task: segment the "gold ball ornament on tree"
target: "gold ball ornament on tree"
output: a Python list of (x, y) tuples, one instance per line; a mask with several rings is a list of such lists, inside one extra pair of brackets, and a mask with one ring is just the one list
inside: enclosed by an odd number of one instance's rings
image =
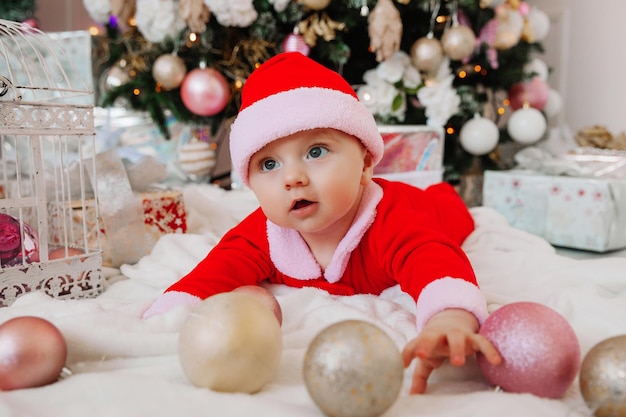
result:
[(537, 109), (530, 107), (525, 107), (513, 112), (507, 124), (507, 131), (513, 140), (524, 145), (530, 145), (540, 140), (545, 133), (547, 128), (547, 123), (543, 114)]
[(433, 37), (426, 36), (419, 39), (414, 42), (411, 48), (410, 53), (411, 60), (414, 67), (423, 72), (430, 73), (436, 72), (439, 68), (444, 58), (442, 45), (439, 40)]
[(274, 314), (267, 306), (252, 295), (241, 292), (230, 292), (213, 295), (196, 306), (185, 321), (180, 331), (178, 348), (180, 362), (187, 377), (196, 386), (222, 392), (254, 393), (259, 391), (275, 376), (280, 364), (282, 345), (282, 336), (280, 326)]
[(581, 393), (587, 405), (596, 417), (626, 417), (626, 335), (620, 335), (603, 340), (591, 348), (582, 361), (579, 377), (579, 382)]
[(338, 417), (377, 417), (384, 413), (397, 399), (402, 385), (404, 367), (400, 352), (391, 338), (375, 325), (359, 320), (346, 320), (334, 324), (321, 331), (310, 344), (304, 358), (303, 374), (306, 387), (310, 395), (318, 407), (329, 416)]
[(151, 73), (153, 77), (161, 86), (165, 90), (171, 90), (179, 87), (182, 83), (187, 73), (187, 69), (183, 60), (178, 56), (174, 54), (165, 54), (160, 56), (154, 61)]
[(441, 42), (444, 53), (453, 60), (462, 60), (468, 57), (474, 51), (476, 40), (475, 34), (468, 26), (458, 24), (451, 27), (446, 30), (441, 38)]

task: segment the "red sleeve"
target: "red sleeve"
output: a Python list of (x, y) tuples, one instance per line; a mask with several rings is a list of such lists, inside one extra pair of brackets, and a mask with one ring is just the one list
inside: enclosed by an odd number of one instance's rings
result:
[(223, 292), (227, 292), (244, 285), (255, 285), (268, 278), (274, 274), (274, 267), (269, 257), (268, 243), (266, 232), (266, 218), (259, 208), (239, 224), (229, 231), (199, 264), (185, 276), (169, 287), (165, 292), (178, 291), (188, 293), (204, 299), (212, 295)]
[(371, 244), (378, 246), (377, 252), (382, 258), (382, 266), (387, 274), (395, 278), (402, 290), (417, 300), (423, 289), (435, 280), (446, 277), (458, 278), (477, 286), (476, 278), (471, 263), (460, 246), (462, 242), (474, 228), (473, 220), (466, 207), (453, 188), (446, 184), (424, 191), (403, 189), (385, 190), (385, 196), (377, 208), (377, 217), (370, 231)]

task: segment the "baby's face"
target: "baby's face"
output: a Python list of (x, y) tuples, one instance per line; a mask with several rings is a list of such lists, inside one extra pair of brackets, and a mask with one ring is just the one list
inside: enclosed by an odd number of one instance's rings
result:
[(334, 129), (315, 129), (297, 133), (271, 142), (251, 157), (249, 168), (250, 188), (254, 191), (266, 216), (277, 225), (298, 230), (302, 233), (319, 233), (332, 229), (349, 227), (360, 202), (363, 187), (371, 180), (373, 168), (372, 157), (358, 139)]

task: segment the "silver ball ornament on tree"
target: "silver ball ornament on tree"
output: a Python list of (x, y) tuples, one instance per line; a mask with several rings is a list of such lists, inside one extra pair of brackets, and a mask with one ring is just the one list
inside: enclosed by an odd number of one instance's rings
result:
[(433, 73), (437, 71), (443, 60), (443, 50), (440, 41), (436, 38), (426, 36), (428, 37), (423, 37), (415, 41), (412, 46), (410, 51), (410, 55), (413, 66), (419, 70), (428, 73)]
[(310, 395), (319, 408), (330, 417), (377, 417), (386, 411), (397, 399), (402, 385), (404, 367), (400, 352), (391, 338), (375, 325), (359, 320), (347, 320), (332, 325), (321, 331), (308, 346), (304, 361), (303, 374), (306, 387)]
[(475, 34), (469, 27), (462, 25), (455, 25), (445, 31), (442, 37), (441, 42), (444, 53), (453, 60), (462, 60), (468, 57), (474, 51), (476, 40)]
[(165, 54), (160, 56), (154, 61), (151, 73), (153, 77), (161, 86), (165, 90), (171, 90), (179, 87), (182, 83), (187, 73), (187, 69), (183, 60), (178, 56), (174, 54)]
[(580, 369), (579, 382), (581, 393), (587, 405), (596, 417), (626, 417), (626, 334), (606, 339), (593, 346), (585, 356)]

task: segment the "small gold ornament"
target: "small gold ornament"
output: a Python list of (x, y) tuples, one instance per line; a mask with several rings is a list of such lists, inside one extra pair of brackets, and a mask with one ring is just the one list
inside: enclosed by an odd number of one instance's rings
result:
[(183, 60), (175, 54), (165, 54), (158, 57), (154, 63), (151, 72), (154, 79), (161, 84), (162, 89), (167, 90), (171, 90), (180, 86), (183, 82), (184, 78), (187, 73), (187, 69)]
[(626, 417), (626, 369), (626, 334), (606, 339), (595, 345), (584, 358), (580, 370), (579, 380), (581, 393), (586, 403), (596, 417)]
[(312, 47), (316, 45), (318, 37), (322, 37), (327, 42), (336, 38), (336, 31), (341, 31), (345, 29), (345, 23), (332, 20), (326, 13), (314, 13), (306, 19), (302, 21), (298, 24), (297, 29), (304, 39), (307, 44)]
[(469, 27), (459, 24), (451, 27), (445, 31), (442, 37), (441, 42), (444, 53), (453, 60), (462, 60), (468, 57), (474, 51), (476, 40), (475, 34), (473, 32)]
[(410, 54), (413, 66), (419, 70), (428, 73), (433, 73), (438, 70), (443, 60), (443, 50), (440, 41), (432, 36), (426, 36), (415, 41), (410, 50)]

